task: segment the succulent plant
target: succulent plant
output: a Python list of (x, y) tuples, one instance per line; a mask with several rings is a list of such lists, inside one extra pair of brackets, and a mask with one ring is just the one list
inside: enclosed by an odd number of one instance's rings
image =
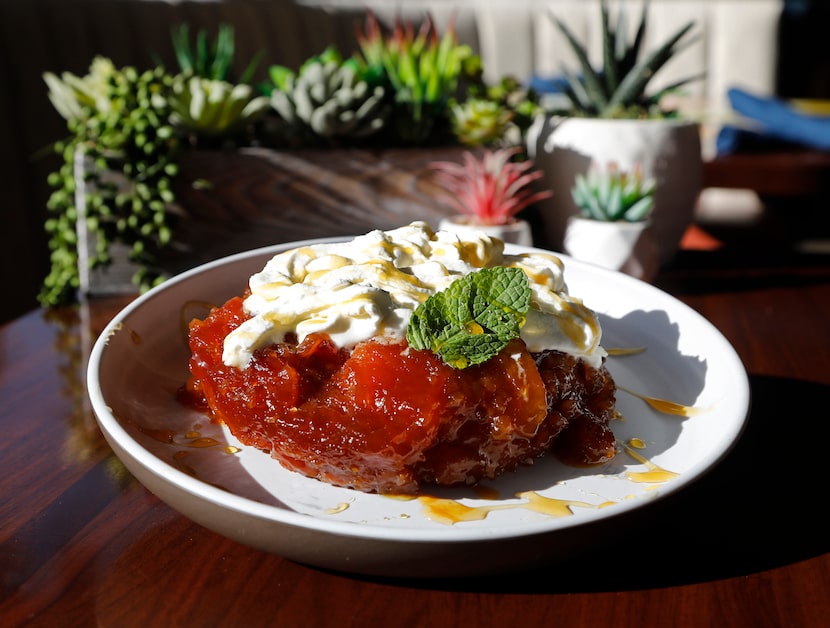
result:
[[(178, 173), (176, 157), (181, 142), (169, 122), (170, 111), (165, 96), (171, 88), (171, 79), (161, 67), (141, 72), (132, 67), (115, 68), (108, 59), (97, 58), (86, 77), (63, 78), (62, 83), (77, 94), (76, 106), (64, 110), (71, 114), (67, 121), (70, 137), (53, 145), (64, 161), (59, 169), (49, 175), (48, 182), (53, 189), (47, 205), (50, 214), (45, 226), (49, 239), (51, 267), (39, 294), (39, 300), (46, 307), (74, 301), (79, 284), (77, 220), (80, 214), (76, 201), (76, 160), (80, 155), (94, 166), (85, 173), (88, 186), (85, 197), (86, 226), (95, 244), (89, 259), (92, 268), (110, 263), (110, 244), (121, 241), (131, 247), (130, 258), (140, 266), (134, 282), (147, 288), (160, 278), (153, 268), (155, 253), (171, 241), (172, 219), (167, 207), (175, 201), (173, 182)], [(106, 177), (106, 172), (120, 172), (124, 183), (118, 186)]]
[(550, 190), (534, 191), (530, 185), (542, 176), (541, 171), (533, 171), (534, 163), (528, 160), (520, 161), (513, 160), (522, 151), (518, 146), (484, 151), (479, 158), (467, 150), (463, 155), (463, 164), (448, 161), (434, 162), (430, 165), (436, 172), (435, 181), (448, 192), (447, 203), (472, 223), (483, 225), (501, 225), (510, 223), (518, 213), (533, 203), (553, 195)]
[(232, 84), (223, 80), (203, 78), (198, 76), (179, 75), (175, 78), (170, 96), (171, 122), (176, 126), (190, 133), (208, 138), (222, 137), (232, 135), (253, 121), (270, 107), (267, 97), (257, 95), (251, 86), (244, 84)]
[(639, 24), (634, 39), (629, 43), (626, 39), (626, 22), (622, 6), (615, 22), (610, 19), (607, 0), (601, 0), (601, 8), (603, 47), (603, 61), (600, 69), (593, 69), (585, 48), (566, 25), (553, 14), (552, 18), (569, 43), (579, 62), (582, 73), (580, 77), (565, 71), (566, 94), (571, 102), (573, 113), (584, 116), (608, 118), (632, 118), (664, 115), (658, 106), (663, 96), (700, 77), (694, 76), (677, 81), (652, 94), (646, 94), (647, 85), (659, 69), (685, 46), (693, 43), (694, 39), (688, 39), (681, 46), (681, 41), (694, 26), (694, 22), (689, 22), (656, 49), (648, 53), (641, 59), (640, 52), (647, 24), (648, 0), (644, 0)]
[(467, 99), (462, 102), (451, 102), (450, 115), (453, 133), (460, 142), (468, 146), (483, 146), (506, 142), (518, 145), (524, 144), (524, 136), (535, 116), (540, 110), (536, 93), (523, 87), (514, 77), (506, 76), (496, 85), (474, 85), (469, 88)]
[(249, 83), (258, 62), (257, 56), (250, 62), (239, 82), (234, 82), (230, 77), (235, 53), (234, 32), (231, 26), (223, 24), (219, 28), (215, 41), (210, 46), (207, 34), (203, 31), (197, 32), (195, 46), (191, 47), (188, 27), (184, 24), (172, 32), (172, 43), (181, 72), (175, 78), (172, 91), (169, 97), (173, 124), (189, 133), (208, 138), (227, 137), (243, 128), (269, 108), (269, 102), (267, 98), (256, 95)]
[(492, 145), (504, 138), (511, 126), (514, 116), (513, 112), (505, 108), (499, 103), (489, 100), (477, 98), (470, 98), (462, 103), (452, 104), (450, 110), (452, 131), (461, 143), (467, 146), (483, 146)]
[(436, 120), (446, 116), (449, 101), (455, 95), (461, 78), (480, 75), (481, 61), (469, 46), (458, 43), (453, 24), (440, 37), (431, 18), (428, 14), (416, 33), (412, 24), (398, 21), (390, 34), (384, 34), (375, 14), (368, 12), (364, 32), (358, 34), (358, 42), (364, 61), (369, 68), (376, 68), (384, 74), (393, 90), (396, 107), (396, 129), (402, 140), (410, 142), (423, 142), (432, 132)]
[(66, 120), (82, 120), (88, 117), (90, 113), (99, 111), (106, 112), (111, 108), (112, 104), (109, 98), (109, 86), (110, 82), (117, 71), (111, 60), (105, 57), (96, 56), (90, 65), (88, 74), (82, 77), (66, 72), (62, 73), (60, 77), (50, 72), (45, 72), (43, 78), (47, 85), (49, 98), (56, 111)]
[[(194, 46), (191, 46), (189, 29), (188, 25), (184, 24), (171, 31), (171, 38), (176, 58), (182, 73), (213, 80), (235, 82), (231, 76), (235, 54), (235, 37), (233, 27), (224, 23), (219, 26), (215, 40), (211, 46), (206, 32), (201, 30), (197, 33)], [(249, 63), (238, 82), (243, 83), (250, 83), (261, 55), (257, 55)]]
[(269, 73), (275, 87), (271, 94), (271, 105), (288, 124), (302, 123), (308, 126), (315, 135), (328, 139), (347, 138), (364, 138), (379, 132), (386, 123), (390, 110), (385, 88), (377, 82), (372, 82), (367, 70), (354, 59), (343, 60), (340, 54), (333, 48), (329, 48), (320, 55), (310, 58), (296, 73), (282, 66), (271, 66)]
[(644, 181), (641, 166), (635, 165), (630, 172), (620, 169), (613, 161), (603, 170), (594, 166), (585, 174), (578, 174), (570, 194), (583, 217), (600, 221), (615, 221), (638, 222), (645, 220), (653, 208), (655, 184), (653, 180)]

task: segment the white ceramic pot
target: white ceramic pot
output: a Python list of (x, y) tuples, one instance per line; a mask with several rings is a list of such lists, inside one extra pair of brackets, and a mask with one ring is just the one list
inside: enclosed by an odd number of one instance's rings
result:
[(659, 261), (664, 264), (674, 256), (684, 232), (692, 222), (696, 201), (702, 186), (702, 161), (699, 125), (688, 121), (670, 120), (621, 120), (578, 118), (557, 118), (539, 116), (528, 134), (528, 153), (545, 176), (542, 182), (554, 192), (553, 197), (540, 203), (544, 223), (546, 246), (562, 248), (568, 219), (579, 213), (570, 194), (577, 174), (587, 172), (593, 163), (603, 167), (614, 161), (621, 169), (630, 170), (636, 163), (641, 166), (644, 177), (655, 179), (654, 209), (650, 218), (653, 237), (659, 249)]
[(659, 265), (658, 250), (651, 236), (650, 222), (604, 222), (573, 216), (568, 219), (564, 239), (564, 251), (571, 257), (646, 280), (652, 279)]
[(499, 238), (505, 242), (525, 246), (533, 246), (533, 239), (529, 223), (522, 219), (514, 219), (510, 222), (502, 225), (483, 225), (471, 222), (465, 216), (454, 216), (440, 220), (439, 229), (459, 233), (482, 232), (491, 237)]

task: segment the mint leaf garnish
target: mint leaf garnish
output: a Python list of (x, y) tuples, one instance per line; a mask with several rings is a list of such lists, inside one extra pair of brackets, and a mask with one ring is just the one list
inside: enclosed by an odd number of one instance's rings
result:
[(496, 355), (514, 338), (518, 337), (530, 306), (531, 292), (527, 275), (519, 268), (495, 267), (473, 272), (455, 281), (445, 290), (431, 296), (413, 312), (407, 330), (407, 341), (412, 348), (433, 351), (452, 367), (461, 368), (485, 362)]

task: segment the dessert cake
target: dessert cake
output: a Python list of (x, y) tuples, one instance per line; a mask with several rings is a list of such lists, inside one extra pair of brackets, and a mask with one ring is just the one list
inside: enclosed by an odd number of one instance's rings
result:
[(266, 451), (288, 469), (336, 485), (378, 493), (416, 493), (421, 485), (469, 485), (499, 476), (550, 452), (569, 464), (590, 465), (605, 462), (616, 454), (615, 438), (608, 424), (614, 415), (615, 385), (606, 367), (597, 315), (566, 290), (561, 259), (541, 251), (506, 255), (502, 241), (481, 234), (463, 235), (431, 230), (425, 223), (415, 223), (392, 231), (374, 231), (348, 242), (312, 244), (276, 254), (239, 295), (189, 325), (190, 375), (185, 391), (242, 443)]

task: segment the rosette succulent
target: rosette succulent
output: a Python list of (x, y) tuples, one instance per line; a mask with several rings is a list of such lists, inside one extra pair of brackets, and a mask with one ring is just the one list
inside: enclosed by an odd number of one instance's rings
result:
[(271, 66), (269, 73), (274, 86), (271, 96), (271, 104), (284, 121), (291, 125), (304, 124), (317, 136), (328, 139), (363, 138), (373, 135), (382, 129), (386, 123), (390, 109), (385, 88), (355, 59), (344, 60), (334, 48), (329, 48), (321, 54), (306, 61), (296, 73), (283, 66)]
[(175, 79), (170, 97), (171, 121), (174, 125), (189, 133), (210, 138), (230, 136), (244, 128), (269, 108), (269, 102), (267, 98), (257, 95), (251, 86), (244, 84), (233, 84), (225, 81), (194, 76), (179, 75)]
[(543, 176), (541, 172), (533, 170), (533, 161), (515, 161), (514, 159), (522, 150), (518, 147), (483, 151), (481, 157), (477, 157), (471, 152), (464, 152), (462, 164), (446, 161), (431, 163), (436, 172), (435, 181), (448, 192), (447, 203), (472, 222), (481, 225), (497, 225), (508, 224), (518, 212), (534, 203), (553, 195), (550, 190), (534, 191), (531, 184)]
[(636, 164), (630, 172), (622, 170), (613, 162), (604, 170), (594, 166), (587, 173), (577, 175), (571, 193), (574, 201), (583, 217), (600, 221), (615, 221), (638, 222), (645, 220), (653, 208), (655, 184), (653, 180), (644, 180), (641, 167)]
[(524, 144), (524, 136), (535, 116), (540, 110), (536, 93), (523, 87), (515, 78), (507, 76), (497, 84), (488, 86), (483, 84), (471, 86), (466, 101), (452, 103), (450, 109), (452, 129), (454, 134), (462, 144), (469, 146), (493, 145), (503, 141), (517, 145)]
[(109, 98), (110, 93), (109, 86), (117, 71), (113, 63), (109, 58), (98, 56), (93, 59), (88, 74), (82, 77), (66, 72), (62, 73), (59, 78), (55, 73), (45, 72), (43, 78), (47, 85), (49, 98), (56, 111), (67, 121), (76, 120), (82, 120), (88, 118), (91, 112), (106, 112), (113, 106)]

